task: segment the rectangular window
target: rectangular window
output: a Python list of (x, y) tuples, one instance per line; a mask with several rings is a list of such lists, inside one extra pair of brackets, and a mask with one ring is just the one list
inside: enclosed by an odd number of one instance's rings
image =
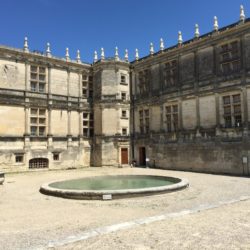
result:
[(240, 45), (238, 41), (233, 41), (233, 42), (226, 44), (222, 45), (220, 48), (220, 59), (219, 57), (221, 69), (222, 74), (227, 75), (231, 74), (235, 72), (239, 72), (241, 67), (240, 58)]
[(173, 60), (166, 63), (165, 62), (165, 67), (163, 75), (164, 79), (164, 87), (169, 87), (173, 86), (177, 84), (177, 60)]
[(124, 102), (126, 99), (126, 92), (122, 92), (121, 94), (121, 98)]
[(18, 163), (23, 163), (24, 158), (23, 154), (16, 154), (15, 157), (15, 162)]
[(46, 82), (46, 68), (42, 66), (39, 66), (31, 65), (30, 70), (30, 87), (31, 91), (36, 92), (44, 93), (45, 92)]
[(178, 120), (179, 122), (178, 115), (178, 105), (176, 104), (172, 104), (174, 105), (169, 105), (165, 107), (165, 111), (166, 115), (165, 117), (166, 121), (166, 126), (167, 132), (177, 131), (178, 129)]
[(127, 134), (127, 128), (122, 128), (122, 135), (126, 136)]
[(146, 70), (140, 71), (139, 74), (139, 79), (138, 77), (139, 82), (138, 86), (138, 90), (141, 95), (148, 93), (149, 89), (149, 71), (147, 68)]
[(127, 82), (126, 79), (126, 75), (121, 74), (120, 79), (120, 83), (124, 85), (125, 84), (126, 86)]
[(223, 96), (223, 101), (224, 119), (224, 124), (226, 128), (238, 127), (242, 127), (242, 115), (241, 102), (241, 98), (240, 94), (237, 94), (233, 95)]
[(94, 126), (93, 113), (87, 112), (83, 112), (83, 136), (88, 137), (92, 137), (93, 135)]
[(53, 161), (59, 161), (60, 159), (60, 153), (58, 152), (54, 152), (53, 155)]
[(85, 98), (92, 98), (93, 96), (93, 76), (87, 75), (83, 74), (85, 75), (82, 75), (82, 97)]
[(127, 118), (127, 111), (126, 110), (122, 110), (122, 118)]
[(35, 108), (31, 108), (30, 111), (30, 132), (32, 136), (45, 136), (46, 132), (46, 111), (45, 109)]

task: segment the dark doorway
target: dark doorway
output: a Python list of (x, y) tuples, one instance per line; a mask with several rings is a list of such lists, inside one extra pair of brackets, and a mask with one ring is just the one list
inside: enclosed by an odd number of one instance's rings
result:
[(128, 148), (121, 148), (121, 164), (128, 164)]
[(145, 147), (140, 147), (139, 150), (139, 165), (144, 166), (146, 165), (146, 151)]

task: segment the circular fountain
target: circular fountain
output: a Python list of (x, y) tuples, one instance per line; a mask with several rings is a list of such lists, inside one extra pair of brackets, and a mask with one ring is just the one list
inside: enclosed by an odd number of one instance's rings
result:
[(60, 181), (52, 182), (45, 184), (40, 187), (40, 192), (44, 194), (66, 198), (76, 199), (97, 200), (107, 200), (114, 199), (137, 196), (143, 196), (156, 194), (169, 192), (181, 189), (188, 187), (189, 183), (186, 179), (182, 179), (171, 177), (162, 176), (142, 175), (108, 175), (110, 176), (89, 177), (77, 179)]

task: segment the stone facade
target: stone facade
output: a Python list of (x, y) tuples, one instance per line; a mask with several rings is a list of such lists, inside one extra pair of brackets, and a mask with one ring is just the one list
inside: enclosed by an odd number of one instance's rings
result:
[(118, 58), (118, 48), (114, 58), (105, 58), (103, 48), (100, 61), (96, 57), (93, 64), (81, 63), (79, 53), (76, 61), (70, 59), (67, 53), (65, 60), (51, 56), (50, 49), (44, 54), (28, 51), (27, 39), (23, 50), (0, 46), (0, 169), (9, 172), (43, 168), (56, 169), (95, 166), (117, 166), (128, 165), (133, 159), (140, 165), (145, 165), (148, 157), (150, 165), (161, 168), (244, 175), (250, 175), (250, 144), (249, 139), (250, 101), (250, 21), (246, 18), (236, 23), (201, 36), (197, 30), (194, 39), (183, 43), (180, 33), (178, 45), (165, 49), (161, 40), (161, 51), (154, 53), (152, 45), (150, 55), (139, 59), (137, 50), (135, 61), (129, 63), (126, 56), (125, 60)]
[(152, 166), (168, 169), (186, 170), (243, 175), (250, 175), (250, 169), (249, 156), (250, 152), (249, 131), (250, 112), (249, 105), (250, 84), (249, 51), (250, 20), (244, 20), (194, 39), (135, 61), (131, 63), (133, 116), (132, 129), (132, 157), (136, 159), (139, 164), (145, 164), (145, 157), (149, 158)]

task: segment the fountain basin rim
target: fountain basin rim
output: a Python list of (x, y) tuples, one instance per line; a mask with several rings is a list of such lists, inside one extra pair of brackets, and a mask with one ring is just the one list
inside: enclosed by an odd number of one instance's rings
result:
[[(176, 180), (180, 180), (180, 182), (169, 185), (154, 187), (141, 188), (133, 189), (129, 189), (107, 190), (86, 190), (66, 189), (62, 189), (49, 186), (54, 182), (62, 182), (58, 180), (43, 184), (40, 188), (40, 192), (44, 194), (65, 198), (78, 199), (103, 199), (103, 195), (112, 195), (112, 199), (115, 198), (119, 198), (137, 196), (148, 195), (156, 193), (170, 192), (185, 188), (189, 186), (188, 180), (184, 178), (179, 178), (167, 176), (145, 175), (144, 176), (159, 177), (164, 178), (164, 177), (168, 178), (172, 178)], [(123, 175), (108, 175), (113, 177), (118, 176), (125, 176)], [(141, 176), (143, 175), (130, 175), (133, 176)], [(98, 177), (103, 177), (101, 176), (95, 176), (92, 178)], [(91, 178), (93, 177), (85, 177), (87, 178)], [(63, 181), (70, 180), (68, 179)]]

